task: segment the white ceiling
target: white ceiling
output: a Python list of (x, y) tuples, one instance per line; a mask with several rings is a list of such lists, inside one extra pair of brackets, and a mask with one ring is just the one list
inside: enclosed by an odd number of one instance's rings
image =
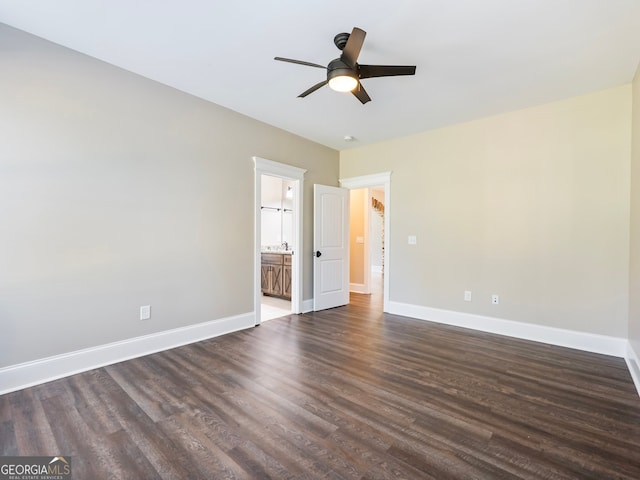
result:
[[(640, 0), (327, 0), (311, 2), (300, 0), (165, 0), (147, 1), (113, 0), (0, 0), (0, 22), (26, 31), (339, 150), (629, 83), (640, 60)], [(416, 64), (418, 73), (413, 77), (377, 78), (362, 81), (373, 101), (363, 106), (352, 95), (336, 93), (325, 87), (302, 100), (297, 95), (326, 77), (321, 69), (273, 61), (275, 55), (323, 64), (340, 55), (332, 40), (337, 32), (349, 32), (356, 25), (368, 33), (358, 62), (369, 64)], [(345, 134), (356, 137), (356, 142), (344, 143)]]

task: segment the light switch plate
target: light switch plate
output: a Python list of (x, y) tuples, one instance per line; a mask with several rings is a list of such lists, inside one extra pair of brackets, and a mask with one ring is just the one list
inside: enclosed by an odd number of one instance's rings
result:
[(408, 244), (411, 245), (416, 245), (417, 243), (417, 238), (415, 235), (412, 235), (408, 236)]
[(140, 309), (140, 320), (146, 320), (150, 319), (151, 315), (151, 308), (150, 304), (145, 306), (141, 306)]

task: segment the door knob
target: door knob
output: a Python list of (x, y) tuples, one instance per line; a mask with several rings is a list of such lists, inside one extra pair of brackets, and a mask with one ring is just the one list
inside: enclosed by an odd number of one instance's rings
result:
[(323, 254), (319, 251), (316, 251), (315, 253), (315, 257), (319, 257)]

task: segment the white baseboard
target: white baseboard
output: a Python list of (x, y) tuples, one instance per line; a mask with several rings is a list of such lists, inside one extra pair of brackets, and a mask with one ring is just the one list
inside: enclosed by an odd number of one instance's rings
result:
[(639, 352), (635, 351), (631, 342), (628, 342), (627, 347), (627, 354), (625, 358), (626, 362), (635, 386), (638, 393), (640, 396), (640, 356)]
[(366, 291), (365, 284), (349, 283), (350, 292), (365, 294), (370, 293)]
[(309, 299), (307, 300), (303, 300), (302, 305), (302, 309), (303, 307), (302, 313), (306, 313), (314, 311), (313, 310), (313, 299)]
[(619, 357), (626, 357), (628, 343), (625, 338), (621, 338), (544, 326), (466, 313), (439, 309), (390, 301), (388, 308), (388, 313), (424, 320), (467, 328), (502, 335), (560, 346)]
[(104, 366), (218, 336), (255, 326), (255, 312), (249, 313), (174, 329), (50, 357), (7, 367), (0, 368), (0, 395)]

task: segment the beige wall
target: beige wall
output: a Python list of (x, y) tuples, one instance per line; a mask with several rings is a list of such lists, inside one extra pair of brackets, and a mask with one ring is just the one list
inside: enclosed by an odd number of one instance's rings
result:
[[(399, 302), (619, 337), (627, 337), (628, 309), (629, 237), (629, 194), (631, 89), (629, 85), (592, 94), (341, 152), (340, 176), (346, 178), (392, 170), (390, 224), (390, 300)], [(473, 290), (473, 302), (463, 302), (463, 290)], [(500, 305), (490, 305), (490, 295), (500, 294)], [(408, 235), (417, 235), (417, 245), (407, 245)]]
[(364, 209), (367, 191), (366, 187), (361, 189), (355, 189), (350, 191), (350, 283), (360, 285), (364, 285), (364, 266), (365, 262), (364, 251), (364, 243), (357, 243), (357, 237), (366, 237), (365, 226), (365, 213)]
[(639, 66), (632, 85), (633, 94), (632, 138), (631, 181), (631, 209), (630, 272), (630, 285), (629, 340), (636, 354), (640, 356), (640, 66)]
[[(308, 169), (304, 194), (305, 210), (304, 299), (311, 298), (312, 184), (338, 185), (338, 152), (204, 101), (0, 24), (0, 229), (0, 367), (152, 333), (253, 311), (254, 240), (253, 155)], [(152, 304), (152, 320), (139, 321), (139, 306)]]

